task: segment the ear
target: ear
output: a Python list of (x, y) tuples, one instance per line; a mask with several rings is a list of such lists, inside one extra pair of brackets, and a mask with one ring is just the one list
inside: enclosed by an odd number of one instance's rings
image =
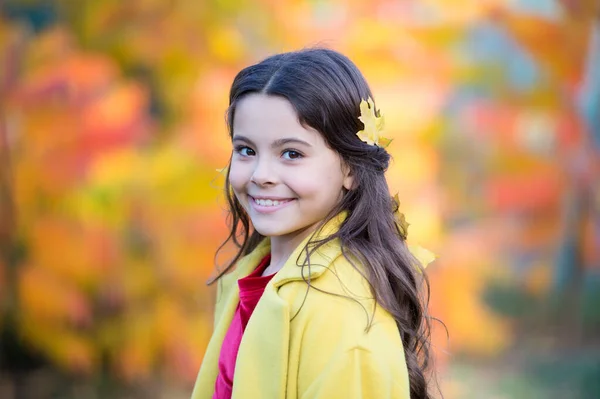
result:
[(354, 186), (354, 176), (351, 169), (346, 163), (346, 162), (342, 161), (342, 172), (344, 177), (343, 178), (343, 186), (346, 190), (350, 191)]

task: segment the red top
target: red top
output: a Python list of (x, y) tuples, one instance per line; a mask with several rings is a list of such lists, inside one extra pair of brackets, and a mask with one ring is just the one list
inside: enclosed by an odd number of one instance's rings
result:
[(215, 391), (212, 399), (230, 399), (232, 395), (232, 389), (235, 365), (238, 352), (243, 333), (252, 313), (261, 297), (267, 284), (275, 274), (264, 276), (262, 274), (269, 264), (271, 258), (270, 254), (265, 257), (251, 274), (238, 280), (239, 292), (240, 299), (231, 323), (222, 343), (218, 366), (219, 370), (215, 385)]

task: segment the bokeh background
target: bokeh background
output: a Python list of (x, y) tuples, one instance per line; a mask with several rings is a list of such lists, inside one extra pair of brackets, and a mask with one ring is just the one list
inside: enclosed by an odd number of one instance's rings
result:
[(75, 1), (3, 0), (0, 4), (0, 398), (188, 398), (211, 331), (214, 288), (204, 285), (214, 269), (214, 251), (227, 234), (219, 168), (226, 165), (230, 151), (224, 119), (230, 82), (240, 69), (271, 54), (311, 46), (324, 46), (339, 50), (355, 61), (367, 78), (387, 122), (386, 136), (395, 138), (389, 149), (395, 159), (387, 177), (410, 224), (408, 241), (430, 248), (439, 258), (428, 269), (432, 285), (431, 312), (446, 323), (449, 335), (438, 325), (434, 332), (438, 377), (445, 398), (600, 398), (600, 8), (598, 1), (584, 0), (81, 0)]

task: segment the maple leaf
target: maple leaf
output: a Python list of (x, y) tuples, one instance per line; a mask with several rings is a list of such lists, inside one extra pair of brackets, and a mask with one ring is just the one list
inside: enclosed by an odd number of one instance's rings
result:
[(360, 114), (359, 119), (364, 125), (363, 130), (357, 131), (357, 136), (364, 142), (370, 145), (376, 145), (385, 148), (390, 144), (391, 140), (381, 136), (381, 132), (384, 130), (385, 123), (383, 115), (377, 116), (373, 99), (369, 98), (366, 101), (362, 100), (360, 104), (361, 116)]

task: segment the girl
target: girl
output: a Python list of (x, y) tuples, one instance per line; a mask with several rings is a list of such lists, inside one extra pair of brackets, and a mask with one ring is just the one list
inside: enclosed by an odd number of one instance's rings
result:
[(429, 288), (421, 266), (405, 246), (406, 230), (398, 217), (397, 204), (390, 196), (384, 175), (391, 157), (384, 148), (386, 140), (378, 135), (384, 121), (375, 110), (370, 89), (358, 69), (346, 56), (322, 48), (275, 55), (242, 70), (232, 83), (227, 119), (233, 150), (227, 174), (225, 192), (229, 203), (231, 230), (229, 238), (240, 250), (219, 276), (214, 330), (191, 398), (344, 398), (429, 398), (425, 376), (429, 353), (428, 321), (420, 295), (422, 281)]

